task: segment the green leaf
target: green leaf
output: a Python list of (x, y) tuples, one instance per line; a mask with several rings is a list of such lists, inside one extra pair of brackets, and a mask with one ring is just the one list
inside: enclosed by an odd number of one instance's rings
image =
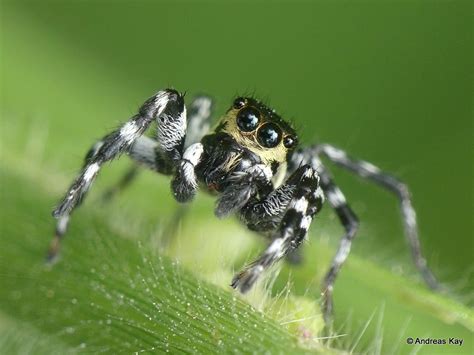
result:
[[(81, 237), (71, 232), (61, 261), (52, 267), (47, 267), (43, 260), (47, 238), (51, 231), (51, 220), (43, 214), (50, 209), (45, 194), (38, 191), (33, 182), (26, 180), (2, 167), (2, 184), (2, 201), (11, 208), (1, 210), (2, 227), (0, 231), (5, 252), (2, 258), (2, 286), (0, 294), (0, 308), (2, 313), (17, 321), (34, 326), (35, 330), (20, 327), (17, 323), (17, 328), (26, 333), (37, 332), (60, 340), (58, 344), (71, 350), (141, 352), (139, 351), (224, 352), (281, 351), (302, 352), (295, 338), (273, 321), (234, 296), (198, 279), (166, 257), (153, 253), (148, 243), (128, 240), (118, 236), (97, 219), (87, 214), (78, 218), (76, 230), (82, 229)], [(4, 351), (9, 350), (11, 341), (3, 340)]]

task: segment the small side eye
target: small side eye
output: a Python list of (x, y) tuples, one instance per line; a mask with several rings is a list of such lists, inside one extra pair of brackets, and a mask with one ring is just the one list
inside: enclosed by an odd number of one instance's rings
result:
[(239, 97), (234, 100), (233, 106), (235, 109), (239, 109), (245, 106), (246, 100), (244, 99), (245, 98)]
[(297, 142), (297, 138), (290, 135), (284, 137), (283, 142), (284, 146), (289, 149), (294, 147), (295, 146)]
[(255, 130), (259, 125), (260, 113), (258, 110), (252, 107), (246, 107), (239, 111), (237, 115), (237, 124), (240, 129), (245, 132), (251, 132)]
[(272, 123), (267, 123), (262, 125), (258, 131), (257, 138), (260, 145), (267, 148), (272, 148), (277, 146), (281, 141), (282, 137), (282, 133), (280, 128), (276, 125)]

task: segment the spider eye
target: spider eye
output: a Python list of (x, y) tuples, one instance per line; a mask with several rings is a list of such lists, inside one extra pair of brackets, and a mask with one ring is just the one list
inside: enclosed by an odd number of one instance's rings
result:
[(282, 135), (281, 129), (276, 125), (272, 123), (267, 123), (262, 125), (258, 131), (257, 138), (258, 141), (263, 147), (270, 148), (276, 147), (281, 141)]
[(256, 109), (252, 107), (248, 107), (241, 110), (240, 110), (237, 116), (237, 124), (240, 129), (245, 132), (252, 132), (258, 127), (260, 115), (260, 112)]
[(240, 97), (239, 97), (234, 100), (233, 106), (235, 109), (239, 109), (243, 107), (244, 105), (245, 107), (245, 102), (246, 102), (244, 98)]
[(283, 142), (284, 146), (289, 149), (295, 146), (297, 142), (297, 138), (289, 135), (285, 137), (284, 136)]

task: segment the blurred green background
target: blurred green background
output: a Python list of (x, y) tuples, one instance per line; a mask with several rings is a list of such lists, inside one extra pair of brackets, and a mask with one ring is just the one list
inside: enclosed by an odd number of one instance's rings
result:
[[(89, 145), (132, 114), (144, 100), (160, 88), (171, 86), (188, 94), (209, 93), (216, 99), (216, 116), (223, 112), (236, 94), (252, 93), (268, 101), (280, 114), (295, 121), (303, 144), (329, 142), (394, 174), (409, 184), (418, 216), (423, 250), (433, 271), (450, 290), (449, 298), (458, 305), (472, 306), (473, 279), (472, 122), (473, 72), (472, 3), (459, 1), (406, 1), (228, 2), (77, 1), (3, 2), (1, 12), (1, 165), (4, 172), (24, 179), (2, 179), (2, 197), (6, 191), (22, 190), (20, 180), (49, 192), (45, 210), (37, 213), (40, 225), (54, 227), (50, 211), (76, 172)], [(436, 324), (430, 316), (433, 310), (410, 316), (412, 310), (399, 300), (390, 300), (398, 279), (390, 280), (386, 288), (375, 284), (397, 273), (414, 284), (420, 283), (406, 247), (396, 198), (336, 168), (331, 170), (363, 224), (353, 249), (354, 263), (349, 262), (336, 285), (337, 329), (352, 324), (357, 330), (376, 309), (385, 308), (386, 349), (412, 351), (396, 337), (427, 335), (473, 337), (467, 326)], [(149, 231), (168, 220), (176, 206), (169, 193), (167, 180), (147, 173), (113, 207), (117, 215), (126, 210), (130, 221), (138, 217), (150, 223)], [(328, 207), (313, 225), (308, 250), (334, 246), (343, 230)], [(232, 222), (214, 222), (211, 199), (201, 196), (189, 214), (200, 220), (204, 228), (222, 228), (221, 238), (226, 238), (226, 230), (236, 231)], [(128, 163), (125, 159), (105, 170), (91, 196), (118, 177)], [(6, 236), (2, 236), (2, 272), (8, 276), (11, 259)], [(472, 338), (461, 349), (418, 347), (420, 352), (472, 351)], [(6, 224), (15, 201), (2, 198), (2, 224)], [(383, 273), (366, 280), (365, 262), (380, 267)], [(303, 294), (313, 278), (295, 284)], [(50, 235), (33, 235), (46, 247)], [(313, 252), (306, 252), (306, 267), (312, 266)], [(377, 335), (376, 330), (366, 332), (367, 344)], [(0, 302), (0, 312), (11, 306), (4, 298)], [(36, 166), (49, 169), (40, 178)], [(298, 275), (299, 266), (293, 271), (286, 267), (283, 272)], [(318, 261), (318, 276), (324, 271), (324, 263)], [(404, 323), (416, 328), (401, 331)], [(80, 238), (80, 229), (71, 229)], [(71, 225), (81, 218), (80, 211)], [(424, 286), (417, 286), (423, 296)]]

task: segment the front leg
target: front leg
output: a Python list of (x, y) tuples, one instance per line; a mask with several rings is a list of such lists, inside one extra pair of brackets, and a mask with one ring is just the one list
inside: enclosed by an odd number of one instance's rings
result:
[(53, 260), (58, 253), (60, 240), (65, 234), (71, 213), (81, 203), (104, 163), (118, 157), (129, 150), (136, 140), (141, 137), (155, 118), (159, 121), (158, 136), (162, 139), (159, 143), (168, 160), (173, 161), (180, 158), (180, 152), (184, 142), (186, 123), (186, 113), (183, 96), (173, 89), (167, 89), (159, 92), (147, 100), (140, 108), (137, 114), (118, 129), (110, 133), (92, 147), (86, 156), (84, 165), (78, 176), (69, 188), (65, 196), (53, 212), (53, 216), (58, 219), (56, 231), (48, 253), (48, 260)]
[(296, 187), (294, 193), (278, 228), (274, 233), (272, 237), (272, 241), (265, 251), (261, 254), (259, 258), (249, 265), (232, 279), (231, 287), (238, 289), (243, 293), (247, 292), (257, 280), (262, 273), (272, 265), (288, 254), (289, 252), (298, 248), (305, 238), (313, 217), (321, 209), (324, 199), (322, 191), (319, 187), (319, 177), (316, 172), (308, 164), (299, 168), (297, 171), (301, 178)]
[(265, 234), (275, 231), (281, 222), (289, 204), (293, 197), (298, 185), (299, 185), (302, 180), (306, 169), (297, 169), (288, 178), (285, 183), (262, 198), (253, 197), (240, 211), (240, 218), (247, 226), (250, 230)]
[[(184, 134), (182, 128), (178, 129), (176, 133), (171, 134), (169, 133), (174, 127), (186, 127), (184, 101), (182, 96), (175, 90), (168, 89), (157, 93), (143, 104), (138, 113), (122, 126), (118, 129), (105, 136), (102, 141), (96, 144), (97, 150), (93, 148), (86, 158), (86, 162), (81, 172), (69, 189), (62, 201), (54, 211), (53, 216), (57, 218), (70, 214), (88, 190), (98, 173), (102, 165), (106, 162), (118, 157), (130, 147), (136, 139), (140, 137), (146, 130), (155, 117), (161, 121), (158, 130), (158, 136), (162, 138), (160, 144), (165, 152), (171, 157), (175, 156), (179, 146), (183, 144), (184, 138)], [(172, 127), (164, 127), (168, 123)], [(182, 122), (184, 114), (184, 125)]]
[(227, 178), (225, 182), (227, 186), (224, 190), (216, 203), (215, 214), (218, 218), (223, 218), (242, 210), (258, 193), (267, 194), (273, 187), (271, 180), (273, 175), (271, 169), (263, 164), (255, 164), (243, 171), (235, 171)]
[(204, 146), (200, 143), (194, 143), (186, 149), (181, 160), (177, 164), (175, 175), (171, 182), (171, 187), (173, 195), (177, 201), (182, 203), (190, 201), (195, 195), (198, 185), (195, 169), (200, 162), (204, 151)]

